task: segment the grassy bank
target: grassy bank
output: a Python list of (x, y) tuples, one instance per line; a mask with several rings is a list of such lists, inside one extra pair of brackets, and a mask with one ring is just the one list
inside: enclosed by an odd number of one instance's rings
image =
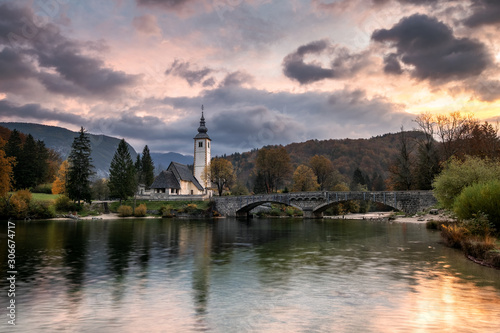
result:
[[(144, 216), (149, 215), (166, 217), (185, 216), (185, 215), (192, 216), (206, 216), (204, 217), (218, 216), (218, 213), (212, 210), (212, 205), (210, 201), (158, 201), (136, 200), (131, 199), (120, 202), (114, 202), (110, 205), (110, 209), (112, 212), (120, 214), (120, 216)], [(140, 211), (136, 211), (138, 207)]]
[(469, 259), (483, 265), (500, 269), (500, 240), (497, 238), (498, 234), (491, 226), (487, 219), (481, 216), (471, 220), (449, 223), (437, 223), (431, 220), (427, 224), (427, 228), (440, 230), (443, 241), (447, 246), (462, 250)]

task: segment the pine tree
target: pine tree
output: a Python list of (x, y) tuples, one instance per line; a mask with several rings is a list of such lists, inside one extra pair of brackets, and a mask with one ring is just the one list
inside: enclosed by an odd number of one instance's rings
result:
[(154, 165), (148, 146), (146, 145), (143, 150), (142, 154), (141, 165), (141, 171), (143, 179), (144, 185), (145, 183), (146, 188), (149, 188), (152, 184), (154, 180), (154, 169), (155, 169)]
[(11, 159), (14, 163), (12, 165), (12, 181), (11, 186), (15, 188), (17, 184), (16, 185), (16, 181), (19, 177), (17, 175), (19, 172), (20, 167), (19, 162), (22, 151), (22, 140), (19, 132), (15, 128), (11, 133), (9, 138), (5, 146), (5, 153), (6, 157)]
[(128, 147), (124, 139), (122, 139), (119, 144), (111, 163), (109, 172), (110, 174), (109, 181), (110, 195), (114, 197), (118, 197), (120, 201), (126, 199), (134, 194), (137, 188), (136, 177), (136, 169), (129, 152)]
[(49, 151), (47, 147), (46, 149), (45, 143), (41, 140), (37, 140), (36, 145), (36, 159), (35, 164), (36, 168), (35, 172), (36, 178), (36, 185), (44, 183), (47, 179), (49, 170)]
[(14, 172), (15, 181), (17, 189), (28, 189), (37, 186), (37, 173), (39, 161), (38, 160), (38, 151), (37, 144), (30, 133), (26, 138), (26, 140), (22, 148), (17, 161), (17, 166)]
[(144, 180), (142, 174), (142, 165), (141, 158), (140, 154), (137, 154), (136, 162), (135, 163), (135, 167), (137, 178), (138, 185), (139, 184), (144, 184)]
[(72, 149), (68, 158), (69, 164), (70, 164), (67, 176), (68, 176), (66, 188), (69, 198), (80, 203), (81, 199), (87, 202), (91, 201), (90, 177), (94, 174), (93, 170), (94, 166), (92, 164), (90, 139), (84, 128), (82, 126), (79, 134), (74, 140), (72, 144)]

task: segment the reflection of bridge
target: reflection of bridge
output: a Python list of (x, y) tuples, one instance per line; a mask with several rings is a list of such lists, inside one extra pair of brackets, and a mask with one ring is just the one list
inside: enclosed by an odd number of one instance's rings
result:
[(235, 196), (213, 197), (218, 212), (225, 216), (248, 216), (249, 212), (256, 207), (265, 203), (279, 203), (295, 207), (301, 209), (304, 213), (304, 218), (319, 218), (323, 216), (323, 212), (336, 203), (351, 200), (364, 200), (382, 203), (409, 214), (414, 214), (432, 206), (437, 202), (431, 191), (395, 191), (389, 192), (386, 191), (382, 192), (299, 192), (279, 194), (270, 194), (246, 196)]

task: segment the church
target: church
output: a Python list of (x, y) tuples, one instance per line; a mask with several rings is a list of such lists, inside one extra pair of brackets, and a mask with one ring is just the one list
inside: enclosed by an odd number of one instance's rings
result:
[(205, 124), (205, 119), (203, 113), (203, 105), (202, 107), (202, 115), (200, 121), (200, 125), (198, 129), (198, 133), (194, 138), (194, 169), (192, 173), (187, 165), (182, 164), (175, 162), (171, 162), (168, 168), (160, 173), (155, 179), (151, 186), (150, 196), (154, 199), (162, 199), (171, 198), (177, 196), (201, 196), (210, 195), (211, 191), (208, 189), (209, 185), (209, 181), (203, 172), (210, 165), (211, 157), (211, 148), (210, 146), (211, 140), (207, 133), (208, 131)]

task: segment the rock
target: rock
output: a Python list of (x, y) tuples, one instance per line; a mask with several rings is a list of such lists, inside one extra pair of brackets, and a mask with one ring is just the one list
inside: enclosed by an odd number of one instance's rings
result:
[(436, 215), (438, 215), (439, 212), (438, 209), (431, 209), (429, 212), (429, 214)]

